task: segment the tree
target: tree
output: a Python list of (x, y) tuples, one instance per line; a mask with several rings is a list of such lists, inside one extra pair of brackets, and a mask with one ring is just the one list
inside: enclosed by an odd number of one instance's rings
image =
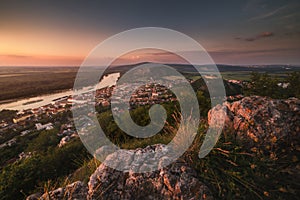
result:
[(271, 77), (268, 73), (262, 73), (252, 72), (248, 86), (244, 89), (244, 94), (248, 96), (252, 95), (265, 96), (271, 97), (274, 98), (286, 98), (287, 96), (286, 92), (284, 92), (283, 88), (278, 85), (279, 81), (277, 78), (275, 78)]
[(288, 88), (289, 97), (293, 97), (300, 98), (300, 72), (293, 72), (288, 75), (287, 79), (288, 85), (289, 83), (287, 90)]
[(202, 116), (206, 117), (208, 112), (211, 107), (211, 103), (209, 98), (205, 97), (204, 92), (202, 91), (197, 91), (196, 95), (197, 97), (198, 102), (201, 116)]

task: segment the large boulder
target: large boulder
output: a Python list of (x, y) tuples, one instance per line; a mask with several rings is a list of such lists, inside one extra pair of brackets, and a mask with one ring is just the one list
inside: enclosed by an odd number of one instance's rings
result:
[[(112, 169), (103, 164), (99, 166), (97, 170), (91, 175), (88, 185), (89, 190), (88, 193), (88, 199), (157, 199), (213, 199), (208, 188), (202, 183), (194, 170), (182, 162), (176, 162), (166, 167), (153, 172), (141, 173), (126, 172), (126, 173)], [(146, 161), (141, 160), (139, 156), (135, 155), (140, 153), (141, 149), (137, 149), (135, 150), (130, 150), (131, 153), (124, 153), (121, 151), (117, 151), (114, 156), (109, 156), (109, 158), (114, 158), (126, 156), (126, 160), (130, 160), (132, 166), (143, 165)], [(164, 145), (159, 144), (146, 147), (142, 151), (164, 148)], [(166, 159), (166, 155), (162, 155), (161, 160)], [(119, 162), (115, 158), (113, 162)]]
[(300, 124), (300, 100), (295, 98), (286, 99), (286, 100), (273, 99), (266, 97), (252, 96), (250, 97), (246, 97), (241, 100), (232, 103), (226, 102), (222, 105), (219, 105), (211, 109), (208, 114), (208, 123), (212, 126), (218, 126), (222, 116), (225, 116), (225, 121), (224, 132), (225, 136), (229, 134), (248, 147), (252, 147), (256, 146), (269, 148), (280, 141), (292, 143), (295, 142), (299, 142)]
[[(71, 184), (43, 194), (39, 199), (47, 200), (78, 199), (78, 200), (85, 199), (91, 200), (102, 199), (115, 199), (136, 200), (141, 199), (145, 200), (150, 199), (191, 199), (195, 200), (208, 199), (214, 199), (206, 185), (201, 182), (199, 177), (195, 171), (185, 163), (177, 161), (177, 162), (153, 172), (141, 173), (126, 172), (118, 171), (109, 167), (104, 164), (101, 164), (90, 177), (89, 181), (87, 185), (79, 181), (75, 182)], [(145, 167), (147, 157), (140, 156), (141, 153), (149, 151), (157, 151), (166, 148), (166, 146), (161, 144), (147, 146), (146, 148), (126, 151), (118, 151), (108, 156), (106, 162), (110, 163), (115, 162), (116, 165), (125, 163), (117, 163), (126, 160), (133, 166), (138, 167)], [(169, 158), (163, 154), (158, 154), (161, 163), (165, 162)], [(122, 161), (115, 159), (119, 157), (127, 157)], [(35, 199), (36, 197), (32, 195), (27, 199)]]

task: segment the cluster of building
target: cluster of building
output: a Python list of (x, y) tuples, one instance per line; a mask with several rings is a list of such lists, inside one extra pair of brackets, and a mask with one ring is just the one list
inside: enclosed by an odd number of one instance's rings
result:
[(9, 124), (4, 120), (3, 119), (0, 123), (0, 128), (6, 128)]
[(16, 143), (16, 138), (14, 138), (2, 144), (0, 144), (0, 149), (7, 146), (11, 146)]
[(163, 102), (176, 101), (176, 98), (171, 91), (167, 88), (160, 84), (147, 84), (140, 87), (137, 85), (127, 84), (123, 84), (118, 87), (118, 92), (114, 94), (114, 98), (112, 103), (116, 104), (121, 103), (123, 103), (124, 97), (128, 95), (128, 92), (132, 90), (132, 88), (138, 87), (139, 88), (137, 90), (133, 91), (130, 98), (129, 103), (132, 106), (147, 105), (157, 104)]
[(70, 96), (66, 96), (58, 99), (54, 99), (51, 104), (49, 104), (36, 108), (31, 109), (23, 110), (17, 113), (17, 115), (14, 119), (13, 117), (13, 123), (22, 125), (26, 123), (26, 121), (33, 121), (40, 116), (45, 114), (45, 115), (49, 116), (58, 114), (59, 113), (63, 112), (70, 108), (71, 104), (72, 106), (72, 100), (71, 102), (72, 97)]
[[(52, 100), (52, 103), (40, 107), (21, 111), (17, 113), (16, 117), (13, 118), (13, 123), (5, 121), (0, 121), (0, 130), (7, 128), (12, 129), (10, 128), (19, 129), (17, 128), (26, 126), (27, 122), (35, 122), (35, 129), (39, 131), (42, 130), (50, 130), (54, 128), (54, 125), (50, 122), (45, 124), (39, 123), (40, 117), (46, 115), (51, 119), (53, 115), (67, 111), (73, 106), (74, 110), (77, 107), (84, 106), (88, 104), (95, 106), (101, 106), (106, 107), (113, 103), (117, 105), (119, 103), (124, 103), (124, 96), (128, 96), (128, 92), (130, 92), (129, 109), (130, 109), (136, 106), (157, 104), (167, 102), (173, 102), (177, 100), (174, 94), (168, 88), (178, 84), (183, 80), (177, 79), (169, 80), (160, 84), (152, 83), (147, 84), (139, 83), (131, 83), (119, 85), (117, 91), (115, 86), (102, 88), (95, 91), (91, 91), (72, 96), (65, 96)], [(61, 147), (73, 138), (78, 137), (78, 135), (72, 123), (62, 125), (62, 126), (58, 136), (62, 137), (59, 147)], [(226, 100), (233, 101), (238, 100), (243, 98), (242, 94), (234, 96), (228, 96)], [(227, 80), (230, 82), (235, 84), (242, 85), (244, 82), (237, 80)], [(32, 130), (26, 130), (21, 132), (21, 137), (29, 134)], [(15, 141), (11, 140), (7, 145), (10, 145)], [(112, 94), (114, 98), (111, 100)]]
[[(156, 104), (164, 102), (176, 101), (177, 99), (169, 89), (161, 84), (148, 84), (138, 87), (138, 83), (134, 84), (126, 84), (118, 85), (118, 89), (116, 90), (115, 86), (103, 88), (98, 90), (95, 92), (89, 92), (83, 93), (79, 95), (73, 96), (73, 99), (71, 99), (75, 106), (86, 105), (88, 104), (96, 106), (110, 106), (111, 103), (117, 104), (119, 103), (123, 103), (124, 97), (129, 92), (132, 91), (131, 96), (129, 102), (130, 106), (149, 105)], [(139, 88), (133, 92), (132, 88)], [(113, 94), (113, 100), (111, 98)], [(91, 96), (94, 95), (94, 98)]]
[[(52, 103), (36, 108), (19, 111), (16, 115), (11, 121), (7, 120), (3, 120), (0, 125), (0, 133), (4, 133), (11, 130), (23, 130), (20, 132), (20, 136), (24, 136), (30, 133), (35, 130), (39, 131), (44, 130), (50, 130), (54, 128), (53, 122), (50, 122), (54, 115), (64, 112), (70, 109), (72, 104), (72, 96), (65, 96), (60, 98), (52, 100)], [(11, 146), (16, 142), (16, 138), (14, 138), (0, 145), (0, 147)], [(49, 123), (41, 123), (39, 122), (42, 117), (49, 117)], [(66, 136), (67, 134), (62, 130), (57, 136)], [(34, 128), (31, 128), (31, 125), (34, 125)], [(76, 132), (74, 131), (71, 133), (73, 134)]]
[[(109, 100), (112, 93), (114, 87), (108, 87), (97, 90), (94, 94), (95, 96), (95, 102), (87, 101), (85, 97), (89, 96), (91, 94), (85, 94), (79, 95), (74, 98), (71, 96), (66, 96), (55, 99), (49, 104), (36, 108), (19, 111), (16, 115), (11, 121), (7, 120), (0, 121), (0, 134), (10, 130), (23, 130), (20, 132), (20, 136), (24, 136), (30, 133), (34, 130), (40, 131), (43, 130), (49, 130), (53, 129), (55, 125), (50, 122), (54, 115), (68, 111), (72, 105), (79, 106), (82, 104), (91, 103), (97, 106), (99, 105), (106, 106), (110, 105)], [(73, 124), (70, 120), (69, 123), (61, 125), (61, 129), (57, 135), (62, 138), (59, 147), (61, 147), (74, 138), (78, 136)], [(16, 142), (15, 138), (0, 145), (0, 147), (11, 146)], [(43, 118), (48, 117), (50, 121), (47, 123), (42, 123), (38, 122)], [(33, 123), (34, 129), (28, 127)]]
[(64, 124), (60, 127), (60, 130), (58, 134), (56, 134), (60, 137), (62, 137), (59, 144), (58, 143), (58, 147), (61, 147), (68, 143), (71, 139), (79, 137), (77, 132), (76, 131), (73, 123), (72, 122), (68, 122), (70, 123)]
[(19, 159), (18, 160), (26, 159), (32, 157), (34, 154), (34, 152), (22, 152), (18, 155)]
[(226, 80), (230, 83), (236, 84), (242, 86), (244, 86), (242, 85), (246, 82), (241, 80), (237, 80), (231, 79), (233, 80)]
[(53, 129), (53, 124), (51, 123), (44, 124), (38, 123), (36, 123), (35, 126), (38, 131), (43, 130), (49, 130)]

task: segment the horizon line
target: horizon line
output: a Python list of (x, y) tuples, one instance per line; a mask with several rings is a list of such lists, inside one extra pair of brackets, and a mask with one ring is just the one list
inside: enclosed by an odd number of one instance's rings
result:
[[(215, 63), (216, 66), (220, 65), (241, 66), (245, 67), (248, 66), (272, 66), (270, 65), (276, 66), (280, 65), (287, 66), (300, 67), (300, 63), (298, 64), (289, 64), (277, 63), (259, 64), (239, 64), (221, 63)], [(111, 65), (107, 67), (118, 67), (123, 66), (136, 65), (146, 63), (168, 64), (171, 65), (195, 65), (200, 66), (211, 65), (213, 64), (200, 64), (182, 63), (174, 63), (156, 62), (150, 62), (144, 61), (146, 62), (128, 63), (121, 64), (115, 65)], [(0, 65), (0, 67), (71, 67), (78, 68), (82, 66), (78, 65)], [(98, 65), (96, 66), (87, 66), (90, 67), (106, 67), (104, 66)]]

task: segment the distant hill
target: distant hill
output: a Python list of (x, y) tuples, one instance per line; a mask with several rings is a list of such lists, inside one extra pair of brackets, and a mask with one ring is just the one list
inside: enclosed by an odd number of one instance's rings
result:
[[(232, 71), (230, 72), (239, 71), (247, 71), (266, 72), (274, 73), (279, 72), (300, 71), (300, 66), (284, 65), (255, 65), (243, 66), (233, 65), (217, 64), (217, 68), (218, 68), (220, 72), (225, 72)], [(144, 63), (139, 63), (128, 65), (122, 65), (110, 67), (106, 72), (106, 74), (115, 72), (119, 72), (122, 74), (134, 67), (144, 64), (150, 63), (148, 62), (142, 62)], [(178, 71), (182, 73), (192, 73), (196, 72), (195, 68), (191, 65), (187, 64), (174, 64), (170, 63), (172, 64), (164, 64), (174, 68)], [(200, 68), (200, 71), (202, 68), (204, 72), (207, 72), (212, 71), (211, 65), (198, 65), (196, 66)]]

